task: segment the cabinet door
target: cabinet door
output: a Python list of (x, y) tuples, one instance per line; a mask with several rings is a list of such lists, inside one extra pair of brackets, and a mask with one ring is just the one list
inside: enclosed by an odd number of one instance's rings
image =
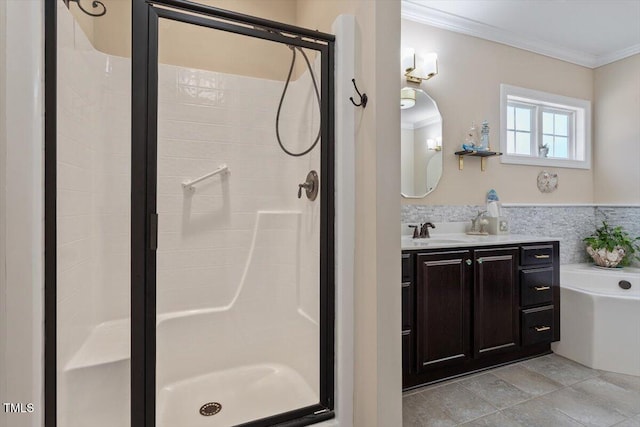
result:
[(518, 264), (518, 248), (495, 249), (479, 250), (474, 251), (475, 278), (474, 291), (474, 357), (481, 357), (512, 350), (519, 345), (520, 328), (519, 323), (519, 288), (517, 280)]
[(471, 305), (473, 270), (470, 250), (417, 254), (417, 276), (416, 280), (417, 312), (417, 362), (419, 371), (458, 363), (471, 357)]

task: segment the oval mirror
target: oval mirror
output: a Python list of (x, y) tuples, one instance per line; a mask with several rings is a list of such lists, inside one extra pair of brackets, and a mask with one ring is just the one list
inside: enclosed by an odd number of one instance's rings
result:
[(434, 100), (422, 90), (407, 87), (401, 90), (401, 193), (404, 198), (423, 198), (436, 188), (442, 174), (442, 118)]

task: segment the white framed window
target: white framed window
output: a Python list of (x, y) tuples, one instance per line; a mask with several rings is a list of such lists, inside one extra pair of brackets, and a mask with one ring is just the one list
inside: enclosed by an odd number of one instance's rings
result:
[(590, 101), (522, 88), (501, 83), (500, 88), (500, 149), (503, 154), (501, 158), (501, 163), (549, 166), (559, 167), (591, 169), (591, 105)]

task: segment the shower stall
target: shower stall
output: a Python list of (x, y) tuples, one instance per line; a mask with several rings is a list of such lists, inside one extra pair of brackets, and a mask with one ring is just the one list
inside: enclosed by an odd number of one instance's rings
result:
[(57, 88), (55, 145), (47, 141), (47, 191), (50, 196), (47, 208), (47, 316), (49, 328), (46, 361), (47, 427), (172, 427), (309, 425), (334, 417), (334, 36), (183, 0), (132, 0), (132, 30), (131, 58), (102, 53), (93, 47), (61, 0), (53, 8), (57, 21)]

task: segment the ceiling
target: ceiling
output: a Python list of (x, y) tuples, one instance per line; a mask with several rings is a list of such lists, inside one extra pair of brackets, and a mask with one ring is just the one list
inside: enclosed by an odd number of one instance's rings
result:
[(592, 68), (607, 64), (640, 52), (640, 0), (402, 0), (402, 14), (403, 18), (449, 30), (509, 45)]

